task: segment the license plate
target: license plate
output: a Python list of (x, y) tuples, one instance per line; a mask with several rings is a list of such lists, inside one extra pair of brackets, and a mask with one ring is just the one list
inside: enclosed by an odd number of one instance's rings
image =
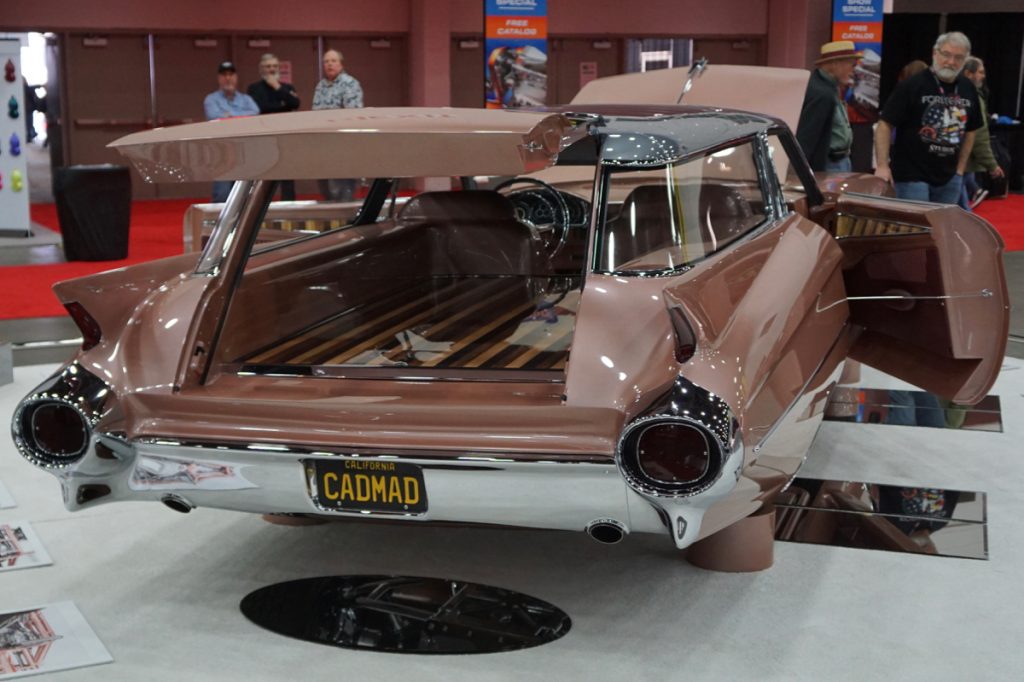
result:
[(418, 465), (389, 461), (345, 460), (309, 460), (304, 463), (314, 501), (322, 508), (344, 511), (367, 511), (397, 513), (423, 513), (427, 511), (427, 497), (422, 470)]

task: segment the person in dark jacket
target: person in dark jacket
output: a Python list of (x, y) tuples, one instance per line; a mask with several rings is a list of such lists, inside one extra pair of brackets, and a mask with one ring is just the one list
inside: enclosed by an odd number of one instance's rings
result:
[(845, 104), (841, 96), (841, 89), (848, 85), (862, 53), (856, 50), (852, 41), (834, 41), (823, 45), (808, 83), (796, 133), (797, 139), (813, 170), (848, 172), (852, 170), (850, 155), (853, 136)]
[(988, 190), (979, 187), (975, 177), (975, 173), (987, 173), (992, 178), (1004, 178), (1004, 171), (999, 165), (992, 150), (988, 125), (986, 72), (984, 62), (979, 58), (972, 56), (965, 60), (963, 73), (975, 86), (979, 95), (979, 101), (983, 125), (977, 131), (964, 177), (964, 193), (961, 200), (961, 205), (972, 210), (988, 195)]
[[(298, 110), (300, 106), (300, 100), (291, 84), (281, 81), (280, 76), (280, 63), (278, 57), (270, 52), (261, 56), (259, 64), (260, 80), (249, 85), (246, 93), (256, 101), (261, 114), (280, 113)], [(293, 180), (284, 180), (280, 182), (282, 200), (289, 201), (295, 201), (295, 184)]]

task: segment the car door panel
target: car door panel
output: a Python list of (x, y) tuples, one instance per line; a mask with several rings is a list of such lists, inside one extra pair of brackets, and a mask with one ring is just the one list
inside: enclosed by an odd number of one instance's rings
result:
[(993, 228), (983, 220), (956, 207), (857, 195), (840, 196), (830, 226), (844, 253), (843, 271), (852, 321), (860, 331), (851, 351), (851, 357), (956, 402), (970, 404), (983, 398), (996, 378), (1005, 349), (1008, 327), (1008, 300), (1002, 261), (1003, 242)]

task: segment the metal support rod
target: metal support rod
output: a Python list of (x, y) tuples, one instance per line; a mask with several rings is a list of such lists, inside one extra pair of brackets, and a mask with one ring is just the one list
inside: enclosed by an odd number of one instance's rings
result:
[(150, 118), (152, 127), (156, 127), (159, 125), (157, 119), (156, 80), (155, 61), (155, 38), (153, 33), (148, 33), (147, 38), (149, 65), (150, 106)]
[(318, 55), (317, 59), (316, 68), (314, 75), (314, 82), (318, 83), (321, 77), (321, 72), (324, 53), (324, 39), (322, 35), (317, 35), (317, 51)]
[(917, 296), (906, 294), (880, 295), (870, 296), (848, 296), (821, 307), (820, 302), (820, 294), (816, 308), (816, 312), (824, 312), (844, 302), (857, 301), (911, 301), (964, 299), (973, 298), (992, 298), (995, 294), (988, 288), (975, 292), (934, 296)]
[(1021, 115), (1021, 104), (1024, 99), (1024, 41), (1022, 41), (1021, 48), (1021, 56), (1018, 83), (1018, 87), (1016, 101), (1016, 105), (1014, 118), (1019, 120)]

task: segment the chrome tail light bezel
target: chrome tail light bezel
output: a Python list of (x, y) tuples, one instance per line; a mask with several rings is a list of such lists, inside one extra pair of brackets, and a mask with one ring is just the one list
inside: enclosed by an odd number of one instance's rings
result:
[[(65, 469), (82, 459), (88, 451), (97, 424), (107, 410), (114, 393), (106, 383), (76, 363), (71, 363), (46, 380), (18, 405), (12, 419), (12, 437), (18, 450), (25, 459), (41, 468), (53, 470)], [(46, 446), (40, 443), (35, 433), (34, 419), (40, 409), (48, 406), (56, 406), (73, 411), (81, 421), (83, 430), (82, 445), (72, 452), (59, 453), (50, 451)]]
[[(680, 376), (666, 397), (657, 403), (643, 415), (626, 426), (621, 435), (616, 450), (616, 463), (627, 484), (642, 495), (675, 498), (696, 496), (708, 490), (721, 478), (727, 462), (736, 447), (736, 440), (739, 436), (738, 424), (730, 408), (721, 398)], [(696, 430), (707, 445), (708, 461), (704, 472), (694, 480), (671, 482), (657, 479), (647, 473), (642, 465), (639, 444), (645, 432), (664, 423)]]

